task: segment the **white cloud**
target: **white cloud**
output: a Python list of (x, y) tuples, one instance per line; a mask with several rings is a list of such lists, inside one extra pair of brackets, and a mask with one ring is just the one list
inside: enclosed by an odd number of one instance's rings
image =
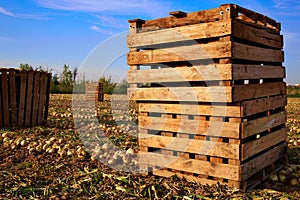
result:
[(110, 30), (103, 29), (95, 25), (92, 25), (90, 28), (90, 29), (103, 34), (108, 35), (113, 35), (113, 32)]
[(63, 10), (75, 11), (88, 12), (112, 12), (116, 15), (127, 15), (125, 16), (131, 15), (142, 14), (153, 17), (159, 15), (163, 15), (167, 14), (170, 8), (171, 3), (170, 2), (154, 0), (132, 0), (128, 1), (120, 0), (35, 0), (41, 6), (48, 8)]
[(8, 16), (13, 17), (17, 16), (11, 12), (7, 10), (2, 7), (0, 7), (0, 13), (1, 13)]
[(292, 8), (299, 8), (300, 4), (300, 2), (293, 0), (273, 0), (274, 4), (274, 7), (277, 8), (283, 9)]

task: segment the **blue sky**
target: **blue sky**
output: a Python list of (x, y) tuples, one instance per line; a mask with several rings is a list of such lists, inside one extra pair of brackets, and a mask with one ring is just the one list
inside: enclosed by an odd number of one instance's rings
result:
[(128, 69), (126, 65), (126, 36), (128, 28), (127, 20), (135, 18), (150, 19), (168, 16), (169, 11), (179, 10), (190, 12), (214, 8), (226, 3), (233, 3), (264, 14), (282, 23), (282, 32), (285, 42), (285, 65), (287, 69), (287, 77), (286, 81), (290, 84), (300, 83), (299, 71), (300, 59), (299, 49), (300, 45), (300, 2), (292, 0), (239, 0), (235, 1), (211, 0), (207, 1), (195, 0), (190, 1), (182, 0), (130, 0), (126, 1), (122, 0), (0, 0), (0, 67), (16, 67), (21, 63), (28, 63), (35, 67), (40, 66), (51, 68), (58, 73), (64, 64), (74, 67), (81, 67), (80, 72), (88, 71), (90, 77), (97, 79), (104, 70), (106, 75), (112, 75), (116, 80), (124, 78)]

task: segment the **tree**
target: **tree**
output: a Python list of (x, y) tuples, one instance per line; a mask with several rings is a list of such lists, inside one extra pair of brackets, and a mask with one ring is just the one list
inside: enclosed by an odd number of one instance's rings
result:
[(100, 82), (103, 86), (105, 95), (106, 94), (112, 94), (117, 84), (112, 81), (111, 77), (107, 78), (103, 76), (103, 78), (102, 76), (99, 80), (99, 84)]
[(128, 84), (127, 80), (123, 79), (125, 80), (123, 80), (119, 83), (117, 83), (114, 89), (114, 93), (119, 94), (127, 94), (127, 89), (129, 86), (129, 82)]
[(25, 70), (33, 70), (33, 67), (30, 65), (26, 63), (26, 64), (21, 63), (19, 66), (20, 69)]
[(60, 76), (60, 81), (59, 86), (61, 94), (62, 93), (72, 93), (73, 89), (73, 81), (72, 77), (73, 79), (72, 71), (70, 69), (69, 65), (64, 65), (62, 74)]

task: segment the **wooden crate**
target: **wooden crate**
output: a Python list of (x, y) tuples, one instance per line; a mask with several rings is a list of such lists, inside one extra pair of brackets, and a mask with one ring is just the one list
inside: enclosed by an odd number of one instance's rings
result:
[(51, 75), (50, 73), (35, 71), (29, 71), (10, 68), (0, 68), (0, 100), (1, 98), (0, 107), (0, 127), (17, 127), (42, 125), (47, 119), (48, 111), (50, 88)]
[(104, 99), (104, 93), (103, 84), (99, 83), (89, 83), (87, 84), (86, 85), (86, 100), (89, 101), (103, 101)]
[(266, 178), (271, 171), (278, 170), (283, 166), (286, 154), (286, 100), (285, 69), (281, 64), (284, 60), (283, 47), (283, 37), (280, 33), (280, 23), (260, 14), (232, 4), (226, 4), (214, 9), (192, 13), (185, 13), (180, 11), (170, 12), (172, 16), (148, 21), (138, 19), (130, 21), (130, 33), (128, 37), (128, 64), (130, 68), (128, 75), (128, 80), (131, 85), (129, 91), (130, 99), (137, 101), (139, 109), (139, 129), (140, 160), (145, 171), (151, 169), (155, 175), (169, 176), (177, 174), (190, 180), (206, 184), (220, 182), (244, 190), (252, 188)]

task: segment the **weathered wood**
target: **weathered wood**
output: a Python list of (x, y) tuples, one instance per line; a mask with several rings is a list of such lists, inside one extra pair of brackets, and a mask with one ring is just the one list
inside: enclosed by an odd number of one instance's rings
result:
[(274, 96), (256, 99), (252, 100), (244, 101), (241, 103), (242, 113), (243, 113), (242, 116), (246, 117), (248, 116), (262, 112), (263, 112), (274, 109), (284, 107), (287, 105), (287, 100), (286, 95), (281, 95), (277, 96)]
[(139, 127), (147, 129), (158, 130), (172, 132), (176, 132), (201, 135), (216, 136), (231, 138), (239, 138), (240, 134), (239, 135), (240, 129), (240, 123), (218, 122), (191, 120), (172, 119), (164, 118), (166, 119), (155, 117), (145, 117), (139, 116)]
[(38, 125), (37, 122), (38, 111), (39, 105), (39, 99), (40, 83), (40, 72), (36, 72), (38, 73), (34, 73), (33, 91), (33, 97), (32, 114), (32, 120), (31, 125), (33, 126)]
[(8, 81), (8, 74), (7, 76), (8, 70), (6, 69), (2, 69), (2, 97), (3, 115), (3, 125), (4, 127), (8, 127), (10, 123), (9, 120), (10, 116), (9, 115), (9, 93), (8, 88), (9, 90)]
[(208, 174), (215, 177), (224, 178), (234, 180), (239, 180), (240, 176), (240, 171), (239, 166), (235, 166), (226, 164), (218, 163), (212, 163), (205, 161), (186, 158), (159, 154), (153, 153), (149, 153), (148, 151), (148, 153), (140, 155), (139, 160), (142, 163), (148, 164), (153, 166), (157, 166), (169, 168), (176, 170), (189, 172), (191, 173), (204, 174)]
[(26, 107), (25, 122), (25, 126), (31, 126), (32, 107), (33, 93), (33, 79), (34, 71), (28, 71), (27, 84), (27, 90), (26, 103)]
[(41, 73), (40, 79), (40, 83), (39, 100), (39, 105), (38, 112), (37, 123), (38, 125), (42, 125), (43, 123), (43, 117), (45, 105), (46, 97), (47, 80), (47, 74), (45, 73)]
[(262, 170), (266, 167), (270, 165), (284, 156), (285, 156), (287, 148), (287, 147), (286, 143), (283, 143), (275, 147), (269, 151), (268, 151), (261, 155), (249, 161), (241, 166), (241, 181), (245, 181), (246, 180), (253, 175)]
[(171, 150), (176, 151), (191, 153), (200, 154), (204, 155), (215, 156), (234, 159), (239, 159), (239, 145), (235, 144), (224, 143), (215, 141), (196, 140), (180, 137), (181, 138), (168, 137), (143, 134), (139, 134), (139, 139), (140, 145), (149, 147), (158, 148), (162, 148)]
[(0, 127), (3, 127), (3, 115), (4, 111), (3, 113), (2, 102), (2, 72), (0, 69), (0, 84), (1, 82), (0, 89), (0, 100), (1, 98), (0, 105)]
[[(149, 64), (169, 62), (199, 60), (203, 59), (224, 58), (231, 57), (231, 41), (227, 42), (214, 42), (207, 44), (202, 44), (187, 46), (174, 47), (165, 49), (148, 50), (137, 52), (129, 52), (127, 56), (127, 61), (128, 65), (136, 65)], [(237, 50), (241, 46), (237, 45)]]
[(252, 46), (235, 42), (233, 42), (232, 45), (232, 58), (235, 59), (239, 59), (252, 61), (267, 62), (273, 62), (277, 63), (284, 62), (284, 56), (283, 51), (279, 50), (264, 48)]
[(27, 89), (26, 85), (27, 75), (28, 74), (27, 71), (23, 70), (21, 70), (20, 73), (21, 78), (20, 87), (19, 105), (19, 112), (18, 117), (19, 115), (18, 122), (18, 126), (22, 127), (23, 126), (24, 126), (25, 109), (26, 93)]
[(173, 16), (179, 18), (188, 16), (187, 15), (187, 13), (182, 11), (173, 11), (168, 13)]
[(254, 27), (243, 22), (238, 20), (233, 20), (233, 29), (232, 36), (235, 37), (259, 44), (279, 49), (283, 49), (283, 37), (277, 34), (273, 34), (268, 32), (264, 29)]
[(236, 105), (227, 105), (223, 104), (217, 105), (209, 105), (203, 104), (203, 105), (196, 103), (187, 104), (185, 103), (176, 104), (158, 103), (149, 103), (146, 102), (139, 104), (139, 111), (142, 112), (146, 112), (167, 113), (182, 114), (191, 115), (195, 115), (214, 116), (235, 117), (241, 117), (241, 110), (238, 102)]
[[(147, 32), (135, 34), (129, 34), (127, 38), (127, 43), (129, 48), (139, 48), (156, 45), (154, 46), (170, 43), (177, 42), (194, 40), (199, 39), (204, 39), (223, 36), (231, 34), (232, 25), (231, 27), (231, 21), (216, 21), (218, 22), (203, 23), (192, 25), (177, 27), (176, 28), (164, 29), (151, 32)], [(195, 40), (195, 44), (197, 43)]]
[(167, 82), (198, 81), (221, 80), (232, 80), (233, 75), (232, 74), (232, 67), (230, 64), (224, 65), (220, 65), (210, 64), (212, 65), (194, 66), (190, 67), (166, 68), (159, 69), (143, 70), (139, 70), (129, 71), (128, 78), (128, 82), (131, 83), (162, 82)]
[(281, 82), (275, 82), (273, 83), (254, 84), (242, 85), (235, 85), (233, 88), (232, 95), (233, 93), (233, 99), (232, 99), (234, 102), (239, 101), (247, 100), (264, 97), (279, 95), (285, 95), (286, 93), (286, 87), (285, 83)]
[[(247, 65), (233, 64), (232, 67), (232, 79), (235, 80), (241, 80), (258, 79), (285, 78), (285, 68), (280, 66), (271, 66), (263, 65), (265, 66), (257, 65)], [(220, 73), (222, 72), (221, 70)]]
[(255, 140), (253, 140), (245, 144), (242, 144), (241, 147), (242, 154), (241, 160), (244, 160), (270, 147), (282, 142), (286, 140), (287, 135), (286, 132), (287, 132), (286, 128), (284, 128), (277, 131), (270, 133), (265, 136)]
[[(190, 13), (188, 13), (186, 17), (178, 18), (177, 18), (173, 16), (151, 20), (147, 20), (142, 26), (143, 27), (141, 31), (150, 31), (157, 30), (163, 28), (169, 28), (181, 26), (196, 24), (200, 22), (211, 22), (216, 21), (227, 20), (231, 18), (231, 9), (232, 5), (223, 5), (218, 8), (202, 11)], [(229, 8), (228, 12), (225, 8)]]
[(130, 99), (134, 100), (149, 101), (185, 101), (198, 102), (196, 101), (203, 102), (231, 102), (232, 98), (232, 94), (231, 87), (193, 87), (195, 88), (189, 87), (175, 87), (173, 88), (137, 88), (130, 92)]
[(131, 83), (171, 82), (192, 81), (200, 81), (223, 80), (242, 80), (257, 79), (280, 78), (285, 78), (285, 68), (278, 66), (245, 65), (238, 64), (210, 64), (212, 65), (194, 66), (190, 67), (164, 68), (160, 69), (140, 70), (130, 70), (128, 74), (128, 82)]
[(278, 113), (265, 117), (260, 118), (253, 120), (245, 122), (243, 122), (242, 127), (242, 138), (246, 138), (255, 134), (257, 134), (263, 132), (280, 125), (285, 124), (287, 117), (286, 111), (281, 111), (283, 112)]
[(10, 106), (10, 111), (11, 117), (10, 115), (11, 121), (11, 125), (12, 127), (16, 127), (17, 125), (17, 102), (16, 95), (17, 91), (16, 90), (16, 86), (15, 77), (16, 73), (14, 69), (9, 69), (9, 86)]
[(50, 87), (51, 79), (51, 75), (49, 72), (47, 75), (47, 81), (46, 96), (45, 108), (44, 115), (44, 120), (46, 121), (48, 116), (48, 112), (50, 97)]

